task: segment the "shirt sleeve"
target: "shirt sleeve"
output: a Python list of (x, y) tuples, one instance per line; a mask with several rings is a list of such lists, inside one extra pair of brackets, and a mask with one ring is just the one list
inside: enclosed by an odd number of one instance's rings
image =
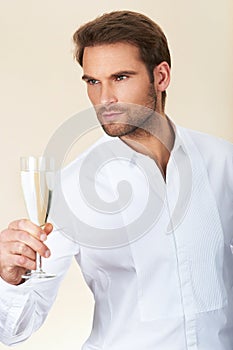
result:
[(43, 259), (43, 267), (45, 271), (57, 274), (55, 278), (41, 280), (31, 279), (18, 286), (10, 285), (0, 278), (0, 341), (7, 345), (14, 345), (25, 340), (42, 325), (46, 318), (51, 307), (55, 301), (59, 286), (65, 275), (71, 263), (73, 256), (79, 254), (79, 249), (78, 245), (66, 238), (58, 232), (51, 234), (47, 241), (47, 244), (51, 250), (51, 257), (48, 259)]

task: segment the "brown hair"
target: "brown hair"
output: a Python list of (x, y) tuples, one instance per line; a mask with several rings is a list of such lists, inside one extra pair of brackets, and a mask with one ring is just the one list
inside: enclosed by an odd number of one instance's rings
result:
[[(85, 47), (122, 42), (127, 42), (134, 45), (139, 48), (141, 58), (147, 68), (152, 83), (153, 81), (153, 69), (162, 62), (166, 61), (171, 68), (171, 59), (169, 50), (167, 40), (163, 32), (159, 26), (149, 18), (142, 14), (130, 11), (115, 11), (113, 12), (107, 13), (83, 25), (74, 33), (73, 38), (75, 45), (75, 58), (82, 67), (83, 61), (83, 55)], [(162, 94), (162, 103), (164, 108), (166, 96), (166, 90)]]

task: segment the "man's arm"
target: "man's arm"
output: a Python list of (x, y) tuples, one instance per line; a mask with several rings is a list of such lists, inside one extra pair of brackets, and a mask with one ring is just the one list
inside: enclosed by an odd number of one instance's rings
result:
[[(29, 280), (25, 282), (21, 279), (21, 273), (30, 268), (34, 269), (36, 265), (30, 266), (25, 261), (23, 267), (18, 264), (18, 259), (9, 247), (12, 247), (12, 244), (7, 244), (8, 240), (4, 238), (11, 232), (4, 230), (1, 238), (0, 249), (1, 254), (0, 259), (0, 271), (2, 278), (0, 278), (0, 341), (7, 345), (12, 345), (24, 341), (35, 331), (42, 325), (56, 297), (59, 286), (64, 276), (70, 265), (73, 256), (77, 254), (79, 250), (78, 246), (66, 238), (59, 232), (55, 232), (49, 236), (45, 246), (43, 242), (39, 250), (40, 253), (49, 249), (51, 252), (51, 257), (47, 259), (43, 259), (43, 266), (57, 275), (52, 279), (47, 279), (43, 281), (34, 279)], [(27, 259), (34, 261), (34, 258), (27, 257)], [(29, 264), (33, 264), (31, 261)]]

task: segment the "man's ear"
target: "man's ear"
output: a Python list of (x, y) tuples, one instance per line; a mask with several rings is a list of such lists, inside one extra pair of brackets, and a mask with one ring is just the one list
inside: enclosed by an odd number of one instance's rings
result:
[(170, 81), (170, 70), (171, 70), (167, 62), (163, 61), (165, 62), (161, 62), (158, 66), (155, 67), (153, 71), (154, 81), (154, 86), (156, 91), (158, 92), (162, 92), (166, 90), (169, 85)]

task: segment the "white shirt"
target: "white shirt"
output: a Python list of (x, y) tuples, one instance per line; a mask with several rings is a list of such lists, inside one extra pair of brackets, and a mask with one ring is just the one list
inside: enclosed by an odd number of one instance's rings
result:
[[(131, 236), (132, 232), (126, 232), (121, 241), (112, 242), (112, 236), (104, 248), (107, 237), (101, 238), (102, 247), (96, 242), (94, 248), (90, 246), (93, 239), (85, 236), (81, 231), (80, 244), (76, 242), (78, 236), (74, 232), (73, 240), (60, 233), (51, 234), (47, 241), (52, 251), (51, 258), (44, 260), (45, 270), (57, 273), (57, 278), (41, 282), (31, 280), (19, 286), (12, 286), (0, 279), (0, 340), (8, 345), (17, 343), (24, 340), (42, 324), (56, 296), (59, 285), (74, 255), (79, 264), (85, 279), (95, 298), (95, 312), (92, 334), (81, 349), (86, 350), (156, 350), (233, 350), (233, 258), (230, 247), (233, 236), (233, 148), (232, 144), (205, 134), (177, 127), (176, 140), (167, 166), (165, 190), (156, 189), (157, 199), (164, 203), (160, 212), (156, 207), (156, 222), (141, 236)], [(125, 209), (126, 213), (122, 211), (110, 216), (100, 211), (90, 216), (90, 211), (77, 185), (77, 174), (88, 152), (68, 167), (63, 176), (63, 189), (74, 215), (77, 209), (83, 222), (89, 222), (94, 227), (99, 228), (105, 225), (107, 229), (123, 227), (126, 222), (130, 224), (141, 215), (149, 197), (148, 185), (138, 166), (144, 156), (132, 151), (131, 161), (119, 160), (100, 172), (95, 180), (96, 191), (106, 201), (110, 202), (117, 197), (117, 193), (112, 194), (112, 190), (117, 182), (124, 178), (130, 182), (135, 193)], [(153, 162), (155, 173), (155, 189), (156, 181), (162, 182), (157, 167)], [(131, 244), (122, 244), (128, 233)], [(179, 206), (179, 196), (182, 191), (184, 197)]]

